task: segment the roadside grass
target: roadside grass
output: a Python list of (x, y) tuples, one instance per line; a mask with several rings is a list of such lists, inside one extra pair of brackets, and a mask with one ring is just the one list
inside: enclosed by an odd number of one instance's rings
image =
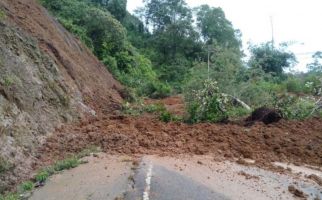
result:
[(19, 195), (16, 193), (12, 193), (8, 194), (4, 196), (0, 195), (0, 200), (20, 200)]
[(62, 171), (71, 169), (76, 167), (80, 165), (88, 162), (81, 160), (81, 158), (91, 155), (93, 153), (97, 153), (101, 151), (99, 147), (93, 146), (89, 146), (89, 147), (85, 149), (79, 153), (75, 155), (73, 155), (63, 160), (58, 161), (56, 162), (52, 165), (39, 170), (32, 180), (29, 180), (24, 182), (18, 186), (16, 190), (18, 192), (14, 193), (9, 193), (5, 195), (0, 195), (0, 200), (18, 200), (23, 199), (20, 197), (24, 196), (24, 194), (28, 192), (32, 192), (34, 188), (41, 186), (43, 186), (50, 176), (62, 172)]
[(12, 164), (6, 160), (2, 157), (0, 155), (0, 174), (4, 173), (8, 171), (14, 167), (13, 164)]
[(6, 19), (6, 15), (4, 11), (0, 9), (0, 22)]

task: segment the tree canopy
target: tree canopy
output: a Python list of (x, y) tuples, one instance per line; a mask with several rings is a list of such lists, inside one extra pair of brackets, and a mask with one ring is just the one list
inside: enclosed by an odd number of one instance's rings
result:
[(277, 48), (272, 45), (273, 44), (269, 42), (264, 44), (252, 46), (251, 45), (249, 49), (251, 53), (251, 57), (249, 61), (249, 66), (253, 68), (257, 68), (261, 69), (266, 73), (272, 73), (272, 75), (280, 76), (285, 71), (283, 70), (292, 66), (296, 63), (296, 59), (294, 54), (290, 52), (287, 51), (286, 47), (282, 45)]

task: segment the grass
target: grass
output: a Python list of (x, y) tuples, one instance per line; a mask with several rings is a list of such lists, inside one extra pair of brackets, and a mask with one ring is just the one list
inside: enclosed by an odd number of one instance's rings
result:
[(23, 182), (20, 186), (21, 191), (24, 192), (32, 191), (34, 188), (34, 183), (31, 181), (25, 181), (27, 182)]
[(3, 80), (5, 86), (9, 87), (10, 86), (14, 84), (15, 82), (14, 77), (10, 76), (6, 76)]
[(183, 120), (182, 117), (175, 115), (167, 111), (164, 111), (160, 113), (159, 118), (162, 121), (167, 123), (172, 121), (173, 122), (179, 122)]
[(158, 113), (166, 111), (166, 109), (164, 105), (165, 104), (148, 104), (150, 105), (146, 105), (143, 109), (145, 112), (150, 113)]
[[(10, 193), (4, 196), (0, 194), (0, 200), (20, 200), (19, 196), (24, 193), (32, 191), (34, 188), (36, 183), (45, 183), (48, 179), (51, 176), (64, 170), (66, 170), (74, 168), (86, 162), (82, 161), (81, 158), (88, 156), (92, 153), (96, 153), (100, 151), (99, 147), (93, 146), (89, 146), (89, 147), (85, 149), (79, 153), (63, 160), (61, 160), (56, 162), (52, 165), (44, 168), (40, 170), (39, 171), (34, 177), (32, 181), (27, 181), (18, 186), (17, 191), (19, 192), (15, 193)], [(0, 170), (4, 171), (10, 169), (11, 165), (3, 161), (4, 159), (0, 157)]]
[(6, 16), (6, 15), (4, 11), (0, 9), (0, 21), (1, 21), (5, 20)]
[(19, 195), (15, 193), (12, 193), (8, 194), (4, 196), (0, 195), (0, 200), (19, 200)]
[(12, 164), (12, 163), (9, 162), (2, 157), (0, 155), (0, 174), (4, 173), (8, 171), (14, 167)]
[(49, 177), (64, 170), (66, 170), (74, 168), (80, 165), (87, 162), (79, 160), (84, 157), (88, 156), (92, 153), (96, 153), (100, 151), (100, 148), (95, 146), (89, 146), (89, 147), (85, 149), (79, 153), (70, 157), (66, 159), (55, 162), (52, 166), (49, 166), (39, 171), (36, 175), (34, 179), (38, 182), (42, 183), (46, 181)]
[(74, 168), (80, 165), (81, 163), (81, 162), (77, 157), (74, 157), (60, 161), (56, 162), (54, 165), (54, 170), (57, 172)]

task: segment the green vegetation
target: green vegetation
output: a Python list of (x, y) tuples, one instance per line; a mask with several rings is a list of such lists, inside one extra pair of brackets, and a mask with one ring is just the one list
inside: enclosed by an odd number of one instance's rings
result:
[[(24, 182), (17, 187), (17, 193), (11, 193), (4, 195), (0, 195), (0, 200), (17, 200), (21, 199), (19, 194), (24, 194), (25, 192), (29, 192), (33, 190), (37, 182), (38, 183), (42, 183), (46, 182), (49, 177), (64, 170), (68, 170), (69, 169), (74, 168), (85, 162), (81, 160), (80, 159), (93, 153), (99, 152), (100, 150), (98, 147), (94, 146), (89, 146), (89, 147), (85, 149), (79, 153), (75, 155), (73, 155), (68, 158), (56, 162), (51, 166), (46, 167), (40, 170), (39, 171), (35, 176), (32, 181), (28, 181)], [(2, 166), (3, 161), (2, 157), (0, 157), (0, 166)], [(9, 169), (7, 167), (3, 169)]]
[[(127, 86), (134, 89), (135, 93), (141, 96), (161, 97), (169, 95), (171, 90), (166, 84), (159, 81), (156, 73), (153, 69), (151, 61), (146, 57), (140, 53), (140, 51), (131, 44), (127, 38), (127, 32), (119, 20), (124, 18), (128, 14), (125, 9), (126, 5), (126, 1), (109, 0), (106, 4), (102, 1), (76, 0), (41, 0), (44, 6), (51, 11), (66, 28), (80, 38), (108, 68), (118, 80)], [(111, 16), (114, 12), (115, 17)]]
[(179, 122), (183, 120), (182, 117), (180, 117), (171, 113), (168, 111), (162, 111), (161, 113), (160, 111), (159, 118), (160, 120), (166, 123), (171, 122)]
[(79, 165), (83, 162), (81, 161), (80, 161), (78, 156), (73, 156), (73, 157), (58, 161), (52, 166), (47, 167), (41, 170), (35, 175), (35, 179), (36, 181), (41, 183), (46, 181), (50, 176), (61, 171), (66, 170), (77, 167)]
[(0, 200), (19, 200), (20, 199), (18, 194), (14, 193), (9, 193), (11, 194), (8, 194), (4, 196), (0, 195)]
[[(253, 109), (263, 106), (274, 107), (285, 111), (285, 117), (291, 119), (302, 119), (320, 113), (321, 107), (313, 104), (321, 97), (322, 53), (317, 51), (312, 58), (312, 62), (308, 66), (310, 71), (304, 74), (286, 73), (285, 69), (290, 70), (296, 62), (295, 55), (289, 51), (287, 43), (276, 45), (270, 42), (249, 46), (250, 58), (247, 62), (243, 61), (241, 34), (226, 17), (224, 11), (220, 8), (203, 5), (191, 9), (184, 0), (146, 0), (143, 7), (137, 10), (135, 16), (126, 11), (127, 0), (40, 0), (45, 7), (70, 31), (76, 35), (102, 61), (118, 80), (126, 86), (125, 95), (127, 101), (132, 102), (136, 101), (135, 107), (125, 103), (123, 110), (125, 114), (139, 115), (145, 112), (153, 112), (154, 107), (144, 108), (140, 103), (140, 97), (145, 96), (156, 98), (161, 98), (178, 93), (185, 93), (189, 122), (199, 122), (206, 121), (215, 122), (242, 117), (251, 111), (231, 102), (231, 98), (238, 99), (248, 105)], [(215, 80), (217, 91), (209, 95), (205, 90), (204, 85), (205, 79)], [(159, 110), (160, 119), (164, 121), (172, 121), (177, 117), (171, 117), (169, 112)], [(277, 96), (281, 102), (285, 99), (280, 96), (293, 96), (294, 100), (292, 104), (288, 103), (276, 103)], [(289, 109), (296, 110), (297, 114), (287, 114)], [(303, 94), (309, 98), (302, 98)], [(308, 112), (312, 108), (314, 112)]]
[(5, 157), (0, 156), (0, 176), (3, 172), (4, 173), (8, 171), (14, 167), (11, 163), (4, 158)]
[(228, 99), (226, 95), (222, 94), (219, 90), (218, 83), (209, 79), (204, 82), (203, 88), (199, 90), (195, 90), (191, 95), (186, 97), (188, 101), (189, 122), (194, 123), (203, 121), (214, 122), (219, 122), (227, 120), (228, 118), (226, 107), (228, 103)]
[(14, 84), (16, 79), (16, 77), (14, 76), (5, 76), (3, 79), (3, 85), (4, 85), (8, 87)]
[(266, 73), (270, 73), (274, 76), (282, 76), (285, 68), (289, 68), (290, 67), (296, 63), (296, 59), (294, 54), (290, 52), (287, 51), (287, 45), (283, 44), (281, 44), (278, 48), (274, 47), (272, 43), (269, 42), (258, 46), (250, 46), (249, 48), (251, 52), (252, 56), (249, 61), (249, 66), (253, 68), (257, 68), (261, 69)]
[(0, 9), (0, 22), (3, 21), (6, 17), (6, 15), (4, 11)]
[(100, 151), (100, 149), (98, 147), (94, 146), (89, 146), (89, 147), (85, 149), (79, 153), (63, 160), (58, 161), (56, 162), (51, 166), (49, 166), (39, 171), (35, 176), (35, 180), (38, 182), (44, 182), (52, 175), (61, 171), (66, 170), (77, 167), (78, 166), (84, 162), (80, 160), (82, 158), (88, 156), (92, 153), (95, 153)]
[(34, 188), (34, 183), (31, 181), (25, 181), (27, 182), (23, 182), (20, 186), (21, 191), (24, 192), (32, 191)]

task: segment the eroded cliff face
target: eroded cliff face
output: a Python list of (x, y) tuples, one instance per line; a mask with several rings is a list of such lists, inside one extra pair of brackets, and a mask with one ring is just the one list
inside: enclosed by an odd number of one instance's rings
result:
[(0, 193), (18, 182), (18, 178), (28, 178), (37, 157), (37, 149), (44, 139), (57, 127), (64, 123), (74, 122), (86, 117), (112, 113), (118, 108), (122, 99), (119, 94), (121, 86), (89, 50), (70, 34), (39, 5), (33, 0), (0, 0), (0, 9), (4, 16), (0, 20)]

